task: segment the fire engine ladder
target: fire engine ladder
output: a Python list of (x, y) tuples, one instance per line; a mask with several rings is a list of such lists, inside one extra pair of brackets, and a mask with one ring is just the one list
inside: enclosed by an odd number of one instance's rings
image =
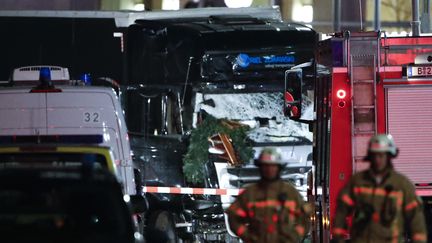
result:
[(351, 109), (352, 155), (353, 170), (358, 171), (366, 169), (368, 165), (363, 160), (367, 153), (368, 139), (377, 133), (377, 115), (376, 96), (377, 70), (379, 70), (379, 32), (369, 32), (350, 37), (347, 41), (348, 42), (349, 74), (351, 85)]

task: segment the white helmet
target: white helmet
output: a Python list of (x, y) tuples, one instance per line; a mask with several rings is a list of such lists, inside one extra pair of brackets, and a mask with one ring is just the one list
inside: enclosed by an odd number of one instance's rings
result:
[(385, 152), (389, 153), (392, 157), (396, 157), (398, 154), (398, 148), (397, 148), (392, 136), (388, 134), (379, 134), (372, 137), (369, 142), (368, 150), (368, 154), (373, 153), (381, 152)]
[(261, 152), (258, 159), (256, 160), (255, 161), (255, 165), (259, 166), (263, 164), (271, 164), (284, 166), (286, 163), (282, 161), (282, 158), (280, 150), (273, 148), (264, 148)]

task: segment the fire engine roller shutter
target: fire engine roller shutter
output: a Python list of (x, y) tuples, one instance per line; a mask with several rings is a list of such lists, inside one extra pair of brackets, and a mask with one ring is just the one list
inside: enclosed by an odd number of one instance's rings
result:
[(432, 182), (432, 107), (432, 87), (427, 86), (417, 87), (393, 87), (386, 88), (387, 98), (387, 121), (389, 133), (393, 135), (396, 143), (400, 150), (399, 156), (394, 161), (394, 165), (397, 170), (403, 173), (407, 176), (415, 183), (428, 183)]

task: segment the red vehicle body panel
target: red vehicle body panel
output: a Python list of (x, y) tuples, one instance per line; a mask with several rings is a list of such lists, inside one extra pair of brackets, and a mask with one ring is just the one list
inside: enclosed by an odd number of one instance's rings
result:
[[(352, 148), (352, 109), (351, 83), (349, 79), (348, 71), (348, 67), (333, 67), (331, 70), (331, 97), (330, 142), (330, 154), (328, 163), (329, 167), (329, 194), (330, 228), (332, 224), (332, 219), (336, 211), (336, 203), (337, 197), (341, 189), (347, 182), (351, 175), (355, 172), (353, 167)], [(386, 87), (398, 85), (401, 86), (417, 86), (432, 85), (432, 77), (414, 78), (407, 78), (403, 69), (408, 65), (414, 65), (415, 58), (420, 54), (431, 53), (432, 57), (432, 37), (399, 37), (397, 38), (381, 38), (381, 65), (377, 74), (376, 95), (376, 121), (377, 133), (386, 133), (388, 129), (387, 124), (387, 106)], [(347, 93), (346, 98), (342, 100), (336, 96), (336, 92), (340, 89), (344, 89)], [(428, 190), (419, 189), (418, 194), (423, 196), (426, 195), (432, 196), (432, 189)], [(344, 106), (340, 105), (343, 100)], [(317, 139), (318, 142), (322, 140)]]

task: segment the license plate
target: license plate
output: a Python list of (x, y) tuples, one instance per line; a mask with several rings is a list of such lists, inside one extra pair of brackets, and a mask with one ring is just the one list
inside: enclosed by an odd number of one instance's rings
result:
[(408, 77), (417, 77), (432, 76), (432, 66), (409, 66), (408, 69)]

